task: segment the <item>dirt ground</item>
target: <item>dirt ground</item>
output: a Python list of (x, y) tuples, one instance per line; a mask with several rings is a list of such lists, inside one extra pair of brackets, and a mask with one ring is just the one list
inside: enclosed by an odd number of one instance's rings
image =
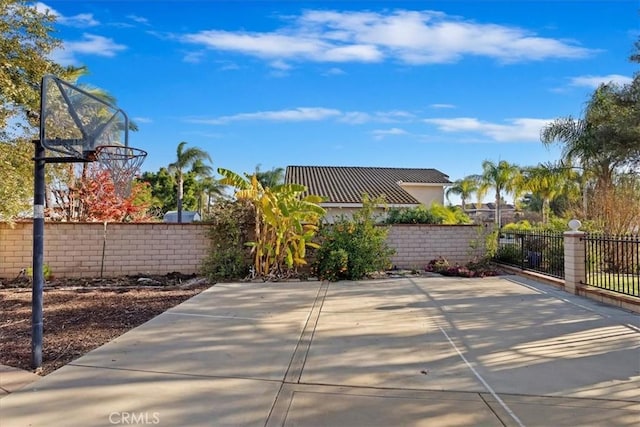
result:
[(0, 283), (0, 364), (29, 370), (44, 376), (75, 359), (201, 292), (211, 286), (206, 280), (193, 276), (172, 273), (165, 276), (132, 276), (108, 279), (60, 279), (47, 282), (45, 286), (43, 305), (44, 314), (43, 365), (37, 370), (31, 369), (31, 285), (28, 280)]

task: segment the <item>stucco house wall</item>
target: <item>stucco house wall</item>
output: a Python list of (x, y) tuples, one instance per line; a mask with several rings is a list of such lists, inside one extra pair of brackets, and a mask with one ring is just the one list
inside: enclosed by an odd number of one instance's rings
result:
[[(322, 204), (321, 205), (327, 212), (323, 218), (323, 222), (331, 224), (341, 217), (344, 217), (348, 219), (352, 218), (354, 213), (358, 211), (362, 208), (362, 204)], [(393, 208), (413, 208), (420, 205), (389, 205), (377, 207), (374, 211), (374, 215), (379, 222), (386, 218), (388, 209)]]
[(434, 202), (441, 204), (444, 204), (444, 186), (441, 184), (424, 184), (420, 183), (416, 184), (410, 183), (398, 183), (402, 188), (422, 204), (428, 207)]

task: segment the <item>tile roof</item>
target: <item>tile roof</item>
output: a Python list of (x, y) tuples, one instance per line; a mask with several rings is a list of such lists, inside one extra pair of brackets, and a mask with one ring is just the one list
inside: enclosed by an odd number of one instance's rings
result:
[(326, 203), (361, 203), (364, 192), (373, 198), (384, 195), (388, 204), (419, 204), (417, 200), (398, 185), (399, 181), (410, 183), (450, 184), (448, 176), (435, 169), (364, 167), (305, 166), (287, 166), (285, 177), (285, 183), (295, 183), (307, 186), (309, 194), (320, 195), (327, 198)]

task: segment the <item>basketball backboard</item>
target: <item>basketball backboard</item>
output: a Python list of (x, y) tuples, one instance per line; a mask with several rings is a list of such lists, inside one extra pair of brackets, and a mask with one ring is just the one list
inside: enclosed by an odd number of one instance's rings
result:
[(128, 133), (129, 123), (127, 115), (120, 109), (113, 105), (102, 97), (98, 91), (93, 92), (74, 85), (55, 76), (49, 75), (42, 78), (40, 124), (40, 140), (42, 145), (47, 151), (46, 156), (51, 157), (65, 157), (77, 161), (95, 161), (95, 152), (98, 147), (116, 145), (128, 146)]

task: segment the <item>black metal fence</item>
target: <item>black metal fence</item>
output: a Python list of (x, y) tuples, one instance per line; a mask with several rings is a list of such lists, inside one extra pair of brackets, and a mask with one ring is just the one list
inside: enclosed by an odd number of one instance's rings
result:
[(501, 231), (495, 258), (497, 262), (537, 272), (557, 278), (564, 278), (564, 238), (562, 232), (539, 231)]
[(595, 235), (591, 234), (582, 239), (585, 243), (586, 265), (586, 277), (585, 284), (628, 295), (640, 296), (640, 236)]

